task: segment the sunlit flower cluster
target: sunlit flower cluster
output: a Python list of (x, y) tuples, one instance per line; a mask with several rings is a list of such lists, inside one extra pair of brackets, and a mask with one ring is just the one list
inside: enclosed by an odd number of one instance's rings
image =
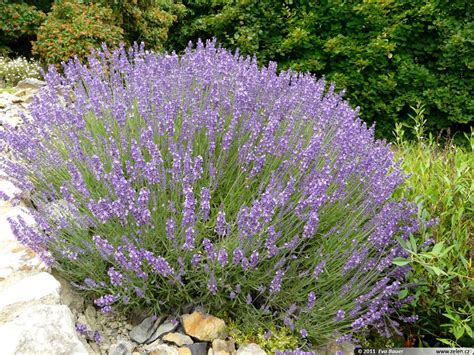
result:
[(3, 80), (7, 84), (16, 85), (20, 81), (27, 78), (32, 78), (41, 79), (41, 68), (40, 64), (36, 61), (32, 59), (29, 60), (23, 57), (18, 57), (14, 59), (10, 59), (5, 57), (0, 56), (0, 80)]

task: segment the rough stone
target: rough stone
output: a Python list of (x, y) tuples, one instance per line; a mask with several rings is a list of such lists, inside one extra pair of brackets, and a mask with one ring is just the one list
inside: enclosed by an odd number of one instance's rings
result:
[(186, 347), (182, 347), (178, 348), (178, 354), (181, 355), (192, 355), (192, 353), (190, 349)]
[(38, 90), (42, 87), (46, 85), (45, 81), (40, 80), (33, 78), (27, 78), (23, 80), (22, 80), (17, 84), (15, 88), (16, 90), (27, 89), (34, 89)]
[(15, 103), (19, 103), (23, 101), (19, 96), (9, 93), (8, 93), (5, 92), (0, 94), (0, 103), (4, 106), (3, 108), (7, 107)]
[(338, 353), (338, 352), (343, 354), (346, 355), (354, 354), (354, 351), (355, 347), (352, 343), (346, 342), (339, 344), (337, 342), (333, 341), (326, 345), (322, 352), (328, 353), (330, 354), (334, 353)]
[(223, 352), (231, 354), (235, 352), (236, 351), (235, 346), (235, 342), (232, 340), (228, 340), (216, 339), (212, 341), (212, 348), (214, 352), (215, 353), (219, 353), (222, 355), (224, 355)]
[(84, 315), (86, 320), (87, 326), (88, 324), (90, 328), (94, 329), (98, 329), (99, 325), (97, 319), (97, 312), (93, 306), (92, 305), (88, 305), (85, 310)]
[(188, 345), (193, 344), (193, 340), (188, 336), (180, 333), (167, 333), (169, 334), (164, 335), (163, 340), (164, 341), (172, 343), (178, 346)]
[[(151, 340), (152, 336), (154, 337), (156, 331), (160, 323), (163, 321), (164, 317), (157, 318), (152, 316), (146, 318), (137, 326), (132, 329), (129, 334), (131, 339), (139, 344), (142, 344), (146, 342), (150, 343), (154, 341), (154, 340)], [(156, 337), (155, 340), (157, 339), (159, 337)]]
[(92, 342), (89, 344), (92, 349), (94, 355), (95, 354), (100, 354), (102, 353), (98, 344)]
[(4, 322), (9, 320), (16, 314), (25, 309), (25, 307), (40, 303), (45, 304), (58, 304), (60, 301), (60, 284), (54, 277), (47, 273), (43, 272), (42, 273), (26, 278), (12, 285), (2, 292), (0, 294), (0, 322)]
[(351, 343), (347, 342), (345, 342), (339, 345), (341, 346), (343, 352), (348, 355), (349, 354), (354, 354), (355, 349), (355, 345)]
[(190, 349), (192, 355), (207, 355), (207, 351), (208, 345), (206, 342), (198, 342), (200, 343), (196, 343), (186, 346), (186, 347)]
[(33, 101), (33, 97), (36, 95), (37, 91), (36, 89), (23, 89), (21, 90), (16, 92), (15, 94), (20, 97), (22, 98), (23, 102), (22, 106), (24, 107), (25, 105), (30, 103)]
[(77, 313), (84, 312), (84, 298), (80, 296), (78, 292), (73, 289), (70, 283), (53, 271), (52, 274), (55, 278), (61, 285), (61, 291), (60, 295), (61, 299), (61, 303), (69, 307), (73, 313)]
[(224, 320), (210, 315), (204, 314), (200, 312), (194, 312), (191, 314), (186, 314), (182, 316), (182, 324), (186, 333), (187, 334), (193, 337), (203, 341), (212, 341), (220, 337), (224, 334), (225, 330), (225, 324)]
[(266, 355), (265, 351), (258, 346), (258, 345), (254, 343), (249, 343), (251, 344), (246, 344), (239, 347), (236, 353), (236, 355)]
[(162, 324), (153, 332), (153, 333), (151, 337), (146, 341), (147, 344), (151, 343), (162, 337), (162, 336), (174, 331), (177, 327), (178, 325), (179, 324), (170, 322), (166, 322)]
[(19, 242), (10, 240), (10, 241), (0, 241), (0, 290), (1, 290), (9, 286), (7, 280), (14, 282), (16, 281), (14, 276), (21, 276), (20, 273), (30, 273), (35, 272), (48, 271), (49, 267), (29, 248), (20, 244)]
[(0, 118), (0, 124), (3, 125), (7, 125), (11, 126), (16, 127), (22, 124), (22, 118), (21, 118), (16, 110), (12, 110), (7, 112), (7, 114), (3, 115), (4, 116)]
[(178, 355), (179, 353), (177, 348), (168, 345), (162, 344), (158, 345), (150, 352), (150, 355)]
[(0, 326), (0, 339), (2, 339), (1, 349), (2, 355), (27, 354), (56, 354), (60, 355), (81, 354), (89, 354), (83, 343), (79, 339), (74, 326), (72, 313), (65, 305), (36, 305), (26, 310), (13, 320)]
[(110, 355), (131, 355), (135, 347), (134, 343), (124, 340), (120, 340), (115, 344), (113, 344), (110, 348), (110, 352), (109, 350)]

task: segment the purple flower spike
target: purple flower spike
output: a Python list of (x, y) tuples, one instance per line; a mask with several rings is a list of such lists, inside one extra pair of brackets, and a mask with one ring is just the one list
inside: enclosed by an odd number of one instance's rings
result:
[(170, 240), (175, 240), (176, 226), (175, 221), (172, 219), (167, 219), (166, 224), (166, 228), (167, 238)]
[(316, 298), (315, 294), (312, 290), (308, 295), (307, 307), (309, 310), (313, 309), (315, 304)]
[(86, 325), (81, 323), (77, 323), (75, 327), (77, 332), (81, 335), (85, 336), (87, 333), (88, 329)]
[(211, 275), (208, 282), (207, 286), (209, 291), (212, 295), (216, 295), (218, 290), (217, 285), (217, 284), (214, 273), (213, 275), (212, 273)]
[(219, 251), (218, 256), (218, 260), (221, 267), (225, 267), (228, 263), (228, 255), (226, 250), (222, 248)]
[(208, 220), (210, 212), (210, 189), (208, 188), (202, 188), (201, 191), (201, 203), (200, 201), (201, 209), (201, 218), (204, 220)]
[(103, 340), (102, 341), (102, 337), (100, 333), (98, 332), (100, 331), (95, 331), (93, 336), (94, 338), (95, 343), (97, 344), (101, 344)]
[(335, 320), (340, 321), (344, 319), (345, 317), (345, 311), (343, 310), (338, 310), (336, 314)]
[(220, 236), (225, 236), (227, 231), (227, 229), (225, 217), (225, 211), (224, 213), (221, 209), (218, 213), (216, 224), (216, 233)]
[(273, 279), (270, 285), (269, 292), (272, 294), (280, 292), (282, 280), (284, 275), (284, 272), (281, 270), (277, 270)]
[(119, 286), (122, 285), (123, 281), (123, 275), (115, 270), (112, 266), (108, 271), (108, 276), (109, 274), (111, 284), (115, 286)]
[(100, 254), (105, 258), (109, 257), (113, 252), (114, 250), (113, 246), (106, 240), (98, 236), (95, 236), (92, 238), (96, 245), (96, 247)]
[(234, 264), (239, 265), (243, 257), (243, 252), (240, 248), (236, 248), (233, 253), (233, 260)]
[(300, 332), (301, 337), (303, 338), (307, 338), (308, 334), (307, 330), (305, 329), (301, 329)]

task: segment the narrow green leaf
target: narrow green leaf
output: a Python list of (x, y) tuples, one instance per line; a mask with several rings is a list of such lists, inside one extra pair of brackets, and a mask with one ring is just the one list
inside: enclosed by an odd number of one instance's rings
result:
[(446, 273), (441, 269), (435, 266), (426, 266), (430, 269), (438, 276), (442, 275), (446, 275)]
[(434, 246), (431, 252), (435, 255), (438, 256), (442, 250), (444, 245), (444, 241), (442, 241), (438, 243), (434, 245)]
[(406, 265), (410, 263), (410, 260), (407, 259), (402, 257), (398, 257), (393, 259), (392, 263), (398, 266), (402, 266)]

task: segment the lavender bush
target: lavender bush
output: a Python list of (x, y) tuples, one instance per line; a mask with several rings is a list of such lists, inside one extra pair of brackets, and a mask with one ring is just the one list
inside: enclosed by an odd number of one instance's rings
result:
[(289, 328), (306, 340), (319, 344), (331, 338), (348, 339), (352, 334), (375, 328), (387, 335), (398, 328), (397, 310), (406, 300), (397, 300), (409, 266), (395, 266), (392, 260), (405, 255), (396, 238), (406, 238), (416, 227), (409, 204), (391, 199), (391, 194), (405, 179), (385, 142), (374, 141), (373, 129), (368, 129), (347, 102), (331, 88), (325, 93), (325, 82), (310, 75), (291, 72), (276, 73), (275, 63), (260, 69), (255, 61), (216, 47), (213, 41), (188, 48), (183, 56), (154, 54), (136, 46), (127, 51), (123, 48), (110, 52), (105, 48), (92, 54), (86, 66), (76, 60), (64, 65), (64, 76), (52, 68), (45, 78), (47, 85), (31, 106), (32, 116), (21, 128), (2, 131), (2, 142), (10, 148), (16, 161), (2, 158), (2, 166), (20, 188), (33, 190), (37, 227), (31, 228), (20, 218), (10, 221), (19, 240), (28, 245), (88, 295), (102, 311), (148, 309), (156, 313), (179, 311), (188, 303), (199, 303), (215, 314), (224, 313), (262, 327), (271, 322)]

